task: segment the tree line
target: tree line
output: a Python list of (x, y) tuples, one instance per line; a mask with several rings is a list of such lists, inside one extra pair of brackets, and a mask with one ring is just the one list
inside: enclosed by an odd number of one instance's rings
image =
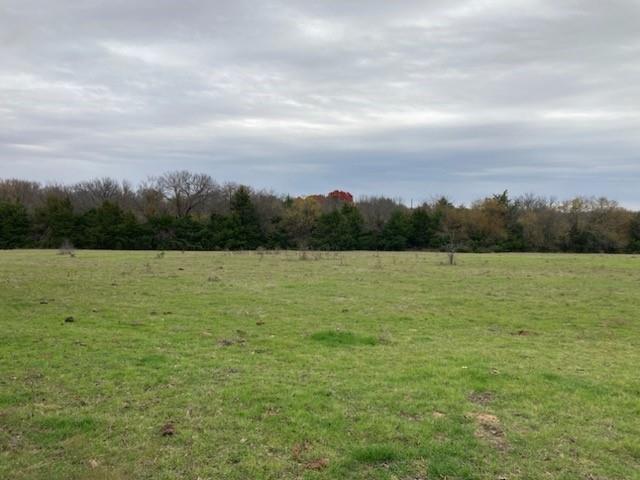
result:
[(294, 198), (231, 183), (219, 184), (208, 175), (176, 170), (148, 180), (137, 186), (107, 178), (91, 180), (73, 185), (46, 185), (18, 179), (0, 180), (0, 248), (58, 248), (64, 244), (93, 249), (224, 250), (279, 249), (366, 250), (399, 250), (424, 249), (484, 252), (534, 251), (539, 252), (602, 252), (609, 253), (640, 252), (640, 213), (624, 209), (610, 199), (580, 197), (562, 201), (530, 195), (510, 199), (507, 191), (478, 200), (469, 205), (455, 205), (443, 196), (412, 209), (396, 200), (384, 197), (367, 197), (351, 203), (341, 196)]

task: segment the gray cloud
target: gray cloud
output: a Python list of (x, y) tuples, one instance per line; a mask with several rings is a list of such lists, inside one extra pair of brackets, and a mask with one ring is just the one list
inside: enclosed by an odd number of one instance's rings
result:
[(0, 0), (0, 176), (69, 181), (104, 175), (138, 180), (167, 169), (185, 168), (208, 172), (221, 181), (234, 180), (298, 195), (344, 187), (358, 194), (383, 193), (417, 201), (444, 193), (461, 202), (507, 188), (515, 194), (530, 192), (564, 197), (577, 194), (609, 195), (632, 207), (640, 207), (636, 186), (640, 179), (640, 2), (591, 0), (341, 1), (125, 1)]

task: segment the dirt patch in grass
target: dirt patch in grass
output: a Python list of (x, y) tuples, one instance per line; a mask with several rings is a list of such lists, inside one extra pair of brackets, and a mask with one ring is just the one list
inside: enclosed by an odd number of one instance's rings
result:
[(406, 419), (412, 421), (420, 421), (422, 420), (422, 416), (418, 414), (411, 413), (402, 411), (404, 412), (400, 412), (400, 416), (401, 416)]
[(297, 462), (301, 462), (303, 458), (303, 454), (308, 451), (310, 447), (310, 443), (305, 440), (294, 445), (291, 450), (291, 455), (293, 459)]
[(168, 422), (162, 427), (160, 432), (162, 436), (173, 436), (176, 432), (176, 430), (174, 424), (170, 422)]
[(329, 463), (328, 459), (324, 458), (320, 458), (313, 460), (304, 464), (304, 468), (308, 470), (315, 470), (317, 471), (325, 469), (327, 467)]
[(223, 367), (213, 370), (212, 378), (215, 383), (219, 385), (223, 385), (227, 383), (237, 376), (241, 374), (241, 370), (234, 368), (221, 368)]
[(494, 400), (494, 394), (490, 392), (473, 392), (467, 397), (470, 401), (478, 405), (483, 405), (481, 406), (487, 405)]
[(530, 336), (537, 335), (536, 333), (528, 330), (522, 329), (521, 329), (512, 333), (512, 335), (517, 336)]
[(344, 346), (373, 346), (379, 343), (378, 339), (375, 337), (359, 335), (346, 331), (330, 331), (323, 331), (315, 333), (310, 336), (311, 339), (327, 346), (337, 347)]
[(505, 435), (498, 417), (492, 414), (486, 413), (476, 413), (471, 415), (476, 425), (476, 429), (474, 433), (477, 438), (482, 440), (494, 447), (501, 450), (505, 450), (507, 446)]
[(279, 415), (281, 410), (277, 407), (272, 406), (267, 408), (266, 408), (264, 412), (261, 414), (261, 418), (263, 419), (271, 417), (275, 417)]
[(628, 319), (617, 317), (619, 318), (610, 318), (605, 320), (601, 322), (601, 326), (605, 328), (615, 328), (627, 326), (629, 323)]
[(306, 470), (315, 470), (317, 471), (325, 469), (329, 464), (328, 459), (323, 457), (313, 457), (311, 454), (312, 445), (309, 441), (305, 440), (294, 445), (291, 450), (291, 455), (293, 460), (301, 465)]
[(246, 342), (246, 340), (241, 338), (237, 338), (235, 339), (222, 339), (218, 341), (218, 345), (221, 347), (228, 347), (234, 345), (244, 345)]

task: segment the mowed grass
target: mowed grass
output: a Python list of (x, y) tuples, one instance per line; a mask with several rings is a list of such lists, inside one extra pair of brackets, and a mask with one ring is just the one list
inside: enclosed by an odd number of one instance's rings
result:
[(629, 479), (640, 478), (640, 256), (512, 254), (459, 255), (457, 266), (446, 266), (444, 255), (432, 253), (309, 253), (303, 261), (298, 253), (182, 253), (78, 251), (74, 257), (51, 251), (0, 251), (0, 479), (29, 479)]

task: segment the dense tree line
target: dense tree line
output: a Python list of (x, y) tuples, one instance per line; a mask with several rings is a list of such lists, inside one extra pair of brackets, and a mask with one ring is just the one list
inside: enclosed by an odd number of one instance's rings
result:
[(530, 195), (513, 199), (505, 192), (479, 200), (468, 206), (455, 206), (444, 197), (411, 209), (397, 201), (382, 197), (363, 198), (356, 202), (344, 201), (344, 191), (337, 198), (316, 196), (295, 199), (234, 184), (218, 185), (209, 175), (178, 171), (150, 179), (134, 189), (131, 185), (106, 178), (71, 185), (45, 185), (16, 179), (0, 180), (0, 248), (58, 248), (65, 243), (80, 248), (111, 249), (172, 249), (199, 250), (272, 248), (287, 249), (357, 250), (455, 249), (461, 251), (617, 252), (640, 252), (640, 213), (627, 210), (605, 198), (577, 198), (562, 202)]

